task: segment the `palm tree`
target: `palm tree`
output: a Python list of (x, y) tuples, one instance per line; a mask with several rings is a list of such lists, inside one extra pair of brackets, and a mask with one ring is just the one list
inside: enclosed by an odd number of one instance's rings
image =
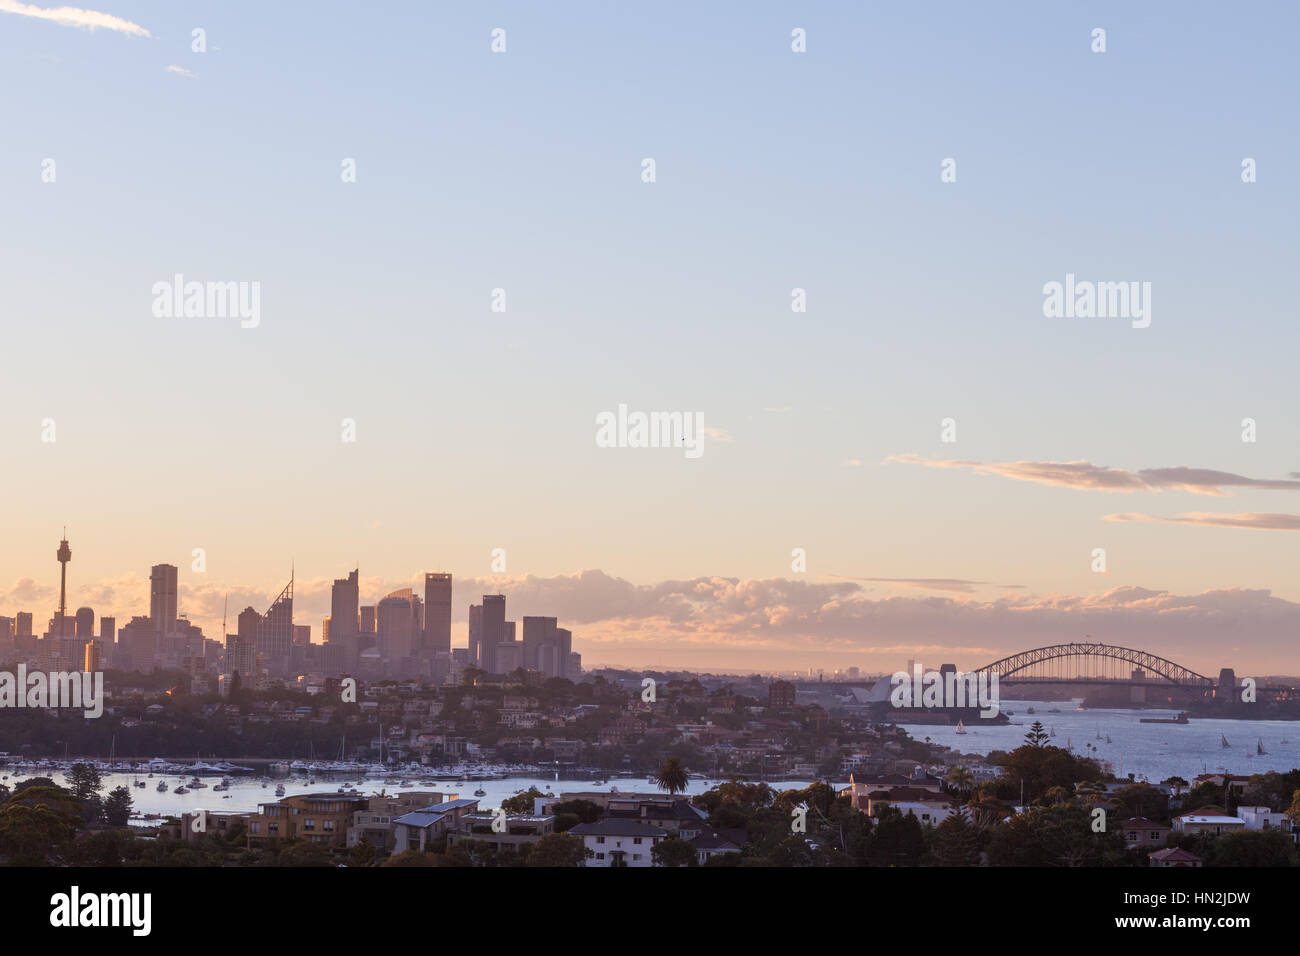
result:
[(974, 778), (971, 772), (963, 766), (958, 766), (951, 769), (947, 775), (946, 780), (959, 794), (967, 795), (973, 786)]
[(685, 791), (688, 785), (688, 778), (687, 773), (676, 757), (668, 757), (658, 771), (654, 773), (653, 778), (659, 787), (667, 791), (671, 795)]

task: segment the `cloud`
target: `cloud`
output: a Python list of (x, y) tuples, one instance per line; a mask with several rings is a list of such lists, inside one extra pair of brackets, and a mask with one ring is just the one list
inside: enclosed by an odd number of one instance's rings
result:
[[(1300, 605), (1259, 589), (1226, 588), (1189, 595), (1131, 586), (1085, 595), (1035, 594), (1019, 589), (981, 598), (966, 590), (983, 582), (962, 579), (872, 579), (940, 593), (873, 594), (859, 581), (709, 576), (637, 584), (596, 569), (545, 577), (522, 575), (454, 579), (453, 644), (464, 646), (466, 609), (484, 594), (506, 594), (508, 619), (520, 622), (528, 615), (553, 616), (574, 633), (574, 645), (586, 665), (649, 666), (750, 672), (854, 665), (878, 672), (893, 672), (909, 657), (971, 669), (1024, 649), (1086, 639), (1147, 650), (1209, 675), (1228, 665), (1244, 675), (1294, 671), (1294, 635), (1300, 631)], [(179, 608), (211, 638), (219, 640), (223, 607), (228, 594), (228, 628), (246, 605), (264, 612), (286, 581), (268, 581), (264, 587), (229, 586), (181, 571)], [(80, 591), (70, 604), (117, 616), (119, 626), (148, 611), (148, 577), (144, 573), (103, 580)], [(295, 620), (310, 625), (318, 642), (322, 618), (330, 613), (330, 576), (295, 581)], [(57, 590), (22, 578), (1, 598), (0, 615), (30, 609), (42, 628), (57, 600)], [(393, 589), (422, 587), (419, 576), (404, 580), (362, 577), (361, 603), (372, 604)]]
[[(925, 590), (932, 590), (956, 593), (974, 593), (977, 588), (983, 586), (994, 586), (989, 582), (960, 579), (938, 578), (902, 578), (880, 577), (848, 577), (832, 574), (831, 577), (844, 580), (898, 584), (907, 587)], [(1011, 589), (1021, 588), (1021, 585), (1001, 585), (996, 587)]]
[(169, 65), (165, 68), (166, 72), (181, 75), (190, 78), (198, 78), (198, 74), (192, 72), (182, 67), (175, 65)]
[(968, 469), (980, 474), (996, 475), (1017, 480), (1084, 490), (1127, 493), (1172, 489), (1210, 496), (1223, 497), (1229, 494), (1224, 488), (1236, 487), (1272, 490), (1300, 490), (1300, 479), (1255, 479), (1217, 470), (1180, 466), (1132, 471), (1096, 465), (1083, 460), (1070, 462), (1044, 462), (1024, 461), (996, 463), (935, 459), (912, 454), (886, 457), (885, 463), (916, 464), (931, 468)]
[(862, 463), (860, 459), (854, 458), (845, 460), (842, 464), (843, 467), (860, 467)]
[(105, 13), (67, 6), (44, 8), (14, 0), (0, 0), (0, 13), (9, 13), (53, 22), (60, 25), (81, 28), (93, 31), (97, 29), (105, 29), (133, 36), (150, 37), (150, 32), (136, 23)]
[(1137, 513), (1117, 513), (1104, 516), (1105, 521), (1126, 522), (1166, 523), (1217, 527), (1269, 530), (1300, 530), (1300, 515), (1290, 514), (1251, 512), (1231, 514), (1192, 512), (1176, 516), (1155, 516)]
[(719, 427), (706, 426), (701, 429), (703, 435), (714, 441), (726, 443), (734, 443), (734, 439), (727, 430)]

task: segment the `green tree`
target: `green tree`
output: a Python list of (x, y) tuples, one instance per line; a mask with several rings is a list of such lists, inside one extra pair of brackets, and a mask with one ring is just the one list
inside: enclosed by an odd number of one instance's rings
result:
[(582, 865), (587, 855), (583, 840), (578, 836), (566, 833), (553, 833), (544, 836), (534, 844), (528, 856), (526, 865), (532, 867), (574, 867)]
[(1025, 734), (1024, 739), (1026, 744), (1033, 747), (1041, 747), (1051, 738), (1040, 721), (1035, 721), (1031, 726), (1030, 730)]
[(935, 855), (941, 866), (954, 867), (975, 865), (978, 861), (978, 851), (979, 835), (964, 813), (959, 811), (943, 820), (935, 830), (933, 846)]
[(119, 786), (110, 791), (103, 805), (104, 820), (109, 826), (119, 828), (128, 826), (133, 801), (130, 791), (126, 786)]
[(675, 836), (671, 836), (654, 845), (651, 852), (652, 860), (656, 866), (667, 867), (686, 867), (695, 866), (698, 862), (696, 852), (689, 842)]
[(527, 791), (517, 794), (502, 801), (500, 806), (507, 814), (523, 814), (532, 812), (535, 798), (545, 797), (543, 793), (534, 786)]
[(1289, 835), (1280, 829), (1273, 828), (1260, 831), (1248, 831), (1229, 834), (1221, 837), (1214, 845), (1207, 865), (1219, 867), (1284, 867), (1297, 865), (1296, 848)]
[(102, 788), (102, 776), (99, 770), (89, 763), (73, 763), (66, 775), (72, 792), (77, 799), (85, 801)]
[(655, 773), (653, 777), (659, 788), (665, 790), (671, 795), (686, 791), (688, 784), (688, 778), (687, 773), (676, 757), (669, 757)]

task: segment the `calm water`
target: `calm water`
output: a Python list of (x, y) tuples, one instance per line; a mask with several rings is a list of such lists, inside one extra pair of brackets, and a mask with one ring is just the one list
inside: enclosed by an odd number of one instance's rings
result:
[[(210, 787), (220, 781), (220, 776), (202, 778), (209, 787), (179, 795), (172, 792), (177, 785), (188, 783), (190, 776), (167, 775), (151, 777), (115, 773), (103, 775), (103, 794), (122, 784), (132, 792), (133, 810), (143, 813), (177, 814), (198, 809), (218, 812), (255, 811), (260, 803), (276, 802), (275, 785), (283, 782), (286, 796), (307, 793), (335, 794), (340, 786), (353, 785), (365, 796), (384, 791), (391, 795), (407, 791), (439, 791), (452, 797), (474, 798), (474, 790), (483, 789), (487, 795), (478, 798), (482, 808), (498, 807), (502, 800), (532, 787), (557, 795), (567, 792), (593, 791), (608, 792), (612, 786), (624, 793), (662, 793), (644, 777), (610, 778), (601, 786), (595, 786), (591, 780), (555, 780), (554, 776), (514, 777), (499, 780), (473, 781), (461, 787), (453, 781), (424, 781), (412, 778), (412, 786), (404, 788), (384, 782), (384, 778), (363, 778), (357, 775), (315, 778), (315, 784), (306, 783), (307, 778), (297, 775), (275, 778), (263, 789), (259, 775), (233, 776), (229, 791), (214, 793)], [(767, 781), (776, 791), (801, 788), (809, 784), (805, 781)], [(691, 778), (686, 793), (692, 795), (707, 791), (714, 783)], [(168, 783), (169, 791), (161, 794), (155, 790), (160, 778)], [(65, 776), (56, 772), (51, 776), (57, 784), (66, 785)], [(133, 787), (133, 781), (139, 779), (147, 783), (144, 788)], [(12, 786), (15, 780), (11, 774), (5, 784)]]
[[(964, 753), (986, 754), (992, 750), (1011, 750), (1020, 745), (1035, 719), (1056, 732), (1051, 744), (1063, 748), (1069, 743), (1075, 754), (1111, 761), (1117, 776), (1131, 774), (1154, 783), (1178, 775), (1190, 781), (1198, 773), (1226, 771), (1246, 775), (1270, 771), (1287, 771), (1300, 767), (1300, 722), (1269, 720), (1256, 721), (1190, 718), (1187, 725), (1140, 724), (1140, 717), (1176, 717), (1179, 711), (1075, 710), (1080, 701), (1051, 702), (1003, 700), (1002, 707), (1012, 712), (1009, 725), (969, 729), (966, 735), (957, 735), (953, 726), (902, 725), (913, 738), (948, 745)], [(1268, 755), (1256, 756), (1256, 744), (1261, 738)], [(1221, 736), (1231, 744), (1226, 750), (1221, 745)], [(1030, 705), (1037, 711), (1032, 715), (1025, 713)]]

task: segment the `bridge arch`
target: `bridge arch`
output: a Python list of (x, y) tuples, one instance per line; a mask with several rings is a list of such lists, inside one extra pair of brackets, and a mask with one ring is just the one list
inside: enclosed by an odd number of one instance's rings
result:
[(1046, 646), (1020, 652), (979, 668), (978, 673), (997, 673), (1000, 681), (1007, 679), (1018, 672), (1047, 661), (1065, 658), (1093, 658), (1104, 657), (1128, 662), (1162, 678), (1177, 686), (1212, 686), (1214, 681), (1174, 662), (1151, 653), (1135, 649), (1101, 643), (1073, 642)]

